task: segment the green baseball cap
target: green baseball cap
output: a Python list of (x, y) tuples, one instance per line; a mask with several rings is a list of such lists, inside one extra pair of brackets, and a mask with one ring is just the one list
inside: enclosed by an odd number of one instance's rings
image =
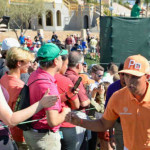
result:
[(25, 47), (23, 49), (27, 51), (29, 51), (29, 48)]
[(43, 59), (38, 60), (44, 62), (45, 62), (53, 60), (58, 57), (62, 55), (67, 55), (68, 53), (68, 51), (60, 48), (56, 45), (52, 43), (47, 43), (45, 44), (39, 49), (37, 53), (37, 57), (39, 58), (39, 57)]

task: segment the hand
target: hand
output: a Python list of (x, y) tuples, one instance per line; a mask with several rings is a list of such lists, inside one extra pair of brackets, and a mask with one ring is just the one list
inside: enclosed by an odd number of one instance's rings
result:
[(98, 88), (94, 88), (92, 92), (91, 93), (91, 97), (95, 99), (96, 95), (98, 92)]
[(63, 107), (63, 110), (62, 110), (65, 114), (66, 115), (71, 112), (71, 109), (68, 107)]
[(116, 138), (112, 137), (110, 139), (110, 145), (112, 149), (115, 149), (116, 148), (115, 139)]
[(101, 95), (105, 93), (104, 85), (99, 85), (98, 89), (97, 90), (100, 96)]
[(72, 93), (73, 86), (69, 85), (69, 91), (67, 92), (66, 93), (69, 98), (71, 98), (77, 94), (78, 94), (79, 90), (78, 88), (74, 91)]
[(46, 108), (54, 106), (57, 100), (58, 100), (58, 96), (52, 95), (48, 95), (49, 91), (49, 88), (45, 93), (41, 100), (40, 99), (40, 103), (44, 109), (45, 108)]
[(95, 94), (98, 92), (98, 88), (94, 88), (92, 92)]
[(75, 113), (71, 112), (70, 113), (66, 115), (65, 121), (68, 122), (69, 122), (75, 125), (80, 125), (80, 119)]

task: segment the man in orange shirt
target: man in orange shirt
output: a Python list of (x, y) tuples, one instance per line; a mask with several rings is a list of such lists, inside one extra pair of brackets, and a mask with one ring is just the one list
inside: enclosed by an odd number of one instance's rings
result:
[(149, 65), (148, 60), (144, 57), (140, 55), (134, 55), (127, 58), (124, 64), (124, 69), (119, 73), (124, 73), (124, 75), (126, 86), (113, 94), (109, 101), (105, 112), (102, 118), (98, 120), (91, 121), (83, 119), (81, 119), (74, 114), (72, 113), (65, 118), (69, 120), (74, 124), (79, 125), (88, 129), (95, 131), (101, 132), (106, 130), (113, 126), (113, 125), (118, 117), (120, 117), (122, 127), (123, 131), (124, 146), (124, 150), (150, 150), (150, 116), (149, 118), (150, 110), (150, 86), (148, 82), (147, 81), (147, 74), (149, 74)]

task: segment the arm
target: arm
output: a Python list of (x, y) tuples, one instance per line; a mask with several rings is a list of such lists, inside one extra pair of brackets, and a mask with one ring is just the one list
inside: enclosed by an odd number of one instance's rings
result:
[(86, 91), (82, 82), (81, 82), (78, 88), (79, 88), (78, 96), (79, 98), (81, 107), (86, 107), (90, 104), (90, 100), (87, 96), (87, 95)]
[(79, 99), (77, 97), (75, 100), (71, 100), (67, 101), (71, 104), (71, 108), (74, 109), (79, 109), (80, 105)]
[(46, 111), (47, 120), (50, 127), (53, 127), (58, 125), (65, 121), (65, 118), (67, 114), (71, 111), (70, 108), (66, 108), (64, 107), (62, 112), (60, 113), (59, 114), (58, 110), (50, 110)]
[[(80, 104), (79, 100), (77, 96), (73, 94), (73, 96), (68, 96), (68, 93), (67, 96), (64, 92), (62, 95), (61, 93), (61, 101), (64, 102), (69, 103), (69, 107), (71, 104), (71, 108), (74, 109), (79, 109), (80, 105)], [(74, 100), (74, 95), (76, 97)], [(71, 99), (68, 97), (72, 97)], [(73, 98), (73, 101), (72, 99)]]
[(88, 99), (84, 101), (79, 102), (81, 103), (79, 104), (83, 107), (87, 107), (90, 103), (90, 100)]
[(1, 87), (0, 90), (0, 117), (3, 122), (9, 126), (14, 126), (23, 121), (29, 118), (33, 115), (38, 112), (45, 107), (51, 106), (55, 105), (55, 103), (57, 100), (57, 96), (50, 96), (44, 95), (44, 96), (41, 100), (27, 108), (13, 113), (9, 106), (8, 105), (1, 90)]
[(104, 113), (104, 102), (105, 104), (104, 99), (104, 95), (102, 94), (100, 95), (98, 95), (95, 100), (93, 97), (91, 100), (91, 104), (93, 105), (96, 110), (97, 111), (101, 113)]
[(96, 89), (95, 87), (91, 92), (91, 98), (95, 99), (96, 95), (98, 91), (97, 87)]
[(140, 14), (144, 13), (142, 12), (146, 10), (142, 8), (140, 8), (139, 12), (140, 10)]
[(118, 95), (113, 95), (111, 98), (106, 110), (105, 110), (104, 114), (102, 118), (98, 120), (92, 120), (94, 121), (82, 119), (77, 116), (77, 115), (73, 113), (69, 113), (66, 117), (66, 121), (68, 121), (76, 125), (78, 125), (82, 127), (86, 128), (93, 131), (99, 132), (103, 132), (112, 127), (116, 120), (119, 116), (117, 112), (115, 111), (118, 107), (117, 108), (116, 104), (118, 101)]
[(61, 95), (61, 100), (62, 102), (66, 102), (72, 109), (79, 109), (80, 105), (80, 103), (77, 95), (79, 90), (78, 88), (74, 91), (72, 91), (73, 87), (73, 85), (71, 84), (73, 84), (71, 80), (69, 81), (71, 82), (69, 86), (68, 85), (69, 89), (68, 87), (69, 90), (66, 92), (61, 94), (60, 97)]
[(71, 113), (66, 117), (67, 121), (70, 119), (69, 123), (70, 121), (71, 123), (85, 128), (96, 132), (103, 132), (105, 131), (111, 127), (112, 127), (115, 122), (115, 120), (112, 121), (104, 119), (103, 116), (101, 119), (95, 120), (88, 120), (79, 118), (78, 116), (72, 113)]

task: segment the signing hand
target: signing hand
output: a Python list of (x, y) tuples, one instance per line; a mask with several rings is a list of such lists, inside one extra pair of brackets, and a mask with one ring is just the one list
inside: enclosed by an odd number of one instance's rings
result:
[(80, 119), (75, 113), (71, 112), (70, 113), (66, 115), (65, 121), (68, 122), (69, 122), (75, 125), (80, 125)]
[(68, 107), (63, 107), (62, 113), (63, 111), (66, 115), (70, 113), (71, 111), (72, 110)]

